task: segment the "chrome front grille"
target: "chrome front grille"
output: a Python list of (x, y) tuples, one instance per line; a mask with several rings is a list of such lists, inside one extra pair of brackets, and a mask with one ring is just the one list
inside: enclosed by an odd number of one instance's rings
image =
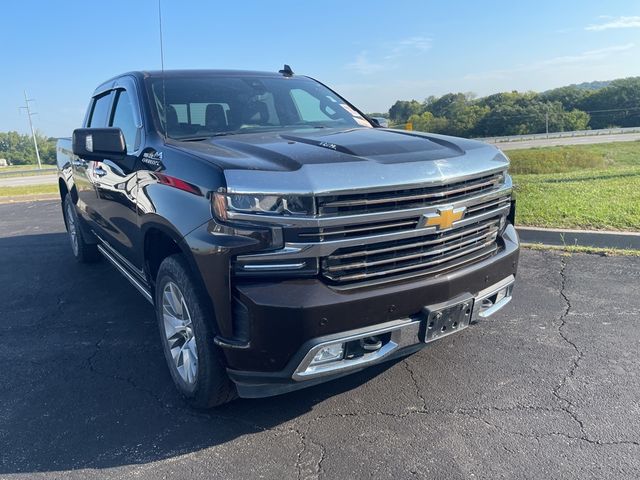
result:
[[(369, 223), (347, 224), (313, 229), (295, 230), (293, 238), (299, 241), (311, 241), (320, 242), (351, 238), (362, 238), (366, 240), (368, 237), (399, 232), (413, 231), (417, 228), (422, 214), (414, 211), (413, 215), (409, 215), (403, 218), (393, 218), (389, 220), (379, 221), (373, 220)], [(495, 213), (499, 215), (504, 209), (510, 205), (510, 195), (500, 197), (475, 203), (466, 208), (465, 219), (469, 220), (477, 216)]]
[(425, 274), (440, 273), (492, 254), (497, 250), (496, 239), (499, 228), (499, 218), (486, 222), (450, 230), (445, 232), (428, 234), (416, 239), (377, 243), (344, 249), (340, 249), (322, 261), (322, 272), (325, 277), (334, 282), (349, 282), (394, 275), (420, 270)]
[(488, 175), (442, 185), (427, 186), (418, 188), (360, 194), (349, 194), (337, 196), (324, 196), (318, 198), (318, 212), (320, 216), (364, 214), (392, 210), (425, 207), (445, 203), (449, 203), (480, 194), (495, 188), (504, 181), (504, 174), (501, 172)]
[[(257, 265), (266, 273), (273, 264), (274, 270), (290, 264), (292, 272), (297, 265), (317, 265), (319, 274), (329, 283), (339, 288), (349, 288), (420, 276), (435, 276), (447, 273), (483, 260), (495, 254), (499, 248), (498, 235), (511, 206), (511, 179), (504, 171), (461, 181), (454, 181), (447, 184), (382, 192), (350, 193), (317, 198), (317, 215), (310, 217), (290, 217), (282, 220), (285, 243), (283, 250), (240, 256), (240, 263), (247, 272)], [(424, 218), (444, 209), (461, 210), (464, 206), (464, 217), (454, 222), (450, 228), (439, 229), (435, 226), (424, 226)]]

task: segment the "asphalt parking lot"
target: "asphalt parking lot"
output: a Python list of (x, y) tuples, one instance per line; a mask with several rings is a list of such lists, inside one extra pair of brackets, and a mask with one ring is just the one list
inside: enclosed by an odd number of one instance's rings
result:
[(407, 359), (326, 384), (268, 400), (241, 400), (209, 413), (189, 410), (175, 392), (165, 366), (151, 306), (106, 261), (93, 266), (78, 265), (72, 259), (57, 202), (35, 202), (0, 206), (0, 478), (154, 479), (165, 478), (330, 478), (576, 478), (640, 478), (640, 258), (523, 251), (514, 301), (496, 317), (433, 344)]

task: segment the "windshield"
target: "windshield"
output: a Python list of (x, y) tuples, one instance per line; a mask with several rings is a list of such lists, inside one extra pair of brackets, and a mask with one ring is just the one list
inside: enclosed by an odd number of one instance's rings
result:
[[(170, 138), (181, 140), (208, 138), (214, 136), (247, 133), (294, 128), (332, 128), (371, 127), (370, 123), (338, 96), (317, 82), (305, 77), (231, 76), (201, 76), (167, 77), (163, 83), (162, 78), (149, 78), (152, 101), (162, 128)], [(166, 98), (166, 115), (163, 107), (164, 103)]]

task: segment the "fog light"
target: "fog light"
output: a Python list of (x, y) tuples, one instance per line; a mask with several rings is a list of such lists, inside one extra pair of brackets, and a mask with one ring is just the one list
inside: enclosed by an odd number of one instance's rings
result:
[(321, 364), (342, 359), (344, 352), (344, 344), (334, 344), (327, 346), (321, 348), (314, 357), (310, 364), (310, 366)]

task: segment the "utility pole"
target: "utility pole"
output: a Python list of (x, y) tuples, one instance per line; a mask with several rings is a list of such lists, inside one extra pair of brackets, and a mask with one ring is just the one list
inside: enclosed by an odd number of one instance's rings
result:
[(24, 93), (25, 101), (25, 107), (20, 107), (26, 110), (29, 122), (31, 132), (33, 140), (39, 169), (42, 169), (41, 161), (38, 147), (32, 120), (32, 116), (38, 114), (35, 112), (31, 112), (30, 103), (34, 99), (29, 99), (25, 89)]

